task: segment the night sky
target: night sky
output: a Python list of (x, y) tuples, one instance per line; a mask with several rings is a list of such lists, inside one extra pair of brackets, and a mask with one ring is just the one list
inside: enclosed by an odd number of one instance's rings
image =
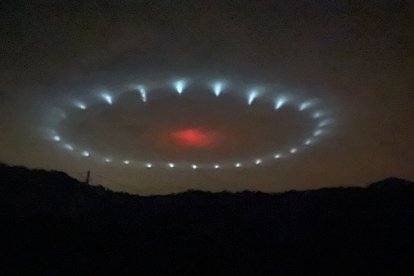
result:
[[(89, 169), (92, 173), (91, 184), (101, 184), (113, 190), (144, 194), (162, 194), (193, 189), (216, 191), (258, 190), (276, 192), (294, 189), (300, 190), (331, 186), (364, 185), (391, 175), (414, 180), (414, 6), (407, 1), (216, 1), (57, 1), (1, 1), (0, 6), (1, 34), (0, 75), (0, 161), (8, 164), (65, 171), (73, 177), (83, 179)], [(146, 169), (120, 164), (98, 162), (94, 156), (86, 157), (66, 150), (48, 134), (61, 109), (69, 116), (59, 124), (59, 134), (79, 145), (88, 145), (93, 151), (109, 153), (114, 157), (123, 155), (129, 160), (149, 160), (160, 163), (183, 159), (206, 163), (220, 161), (255, 158), (258, 153), (271, 153), (274, 148), (288, 146), (311, 130), (313, 122), (308, 115), (288, 107), (276, 113), (264, 94), (248, 107), (245, 89), (253, 87), (269, 87), (318, 101), (335, 122), (317, 143), (289, 157), (256, 166), (213, 170), (158, 167)], [(227, 92), (217, 97), (209, 89), (209, 82), (217, 79), (228, 81)], [(147, 102), (143, 103), (131, 86), (143, 83), (149, 87)], [(182, 95), (176, 93), (171, 83), (181, 77), (189, 81)], [(95, 104), (82, 111), (73, 108), (74, 101), (93, 99)], [(98, 98), (107, 90), (115, 98), (112, 106)]]

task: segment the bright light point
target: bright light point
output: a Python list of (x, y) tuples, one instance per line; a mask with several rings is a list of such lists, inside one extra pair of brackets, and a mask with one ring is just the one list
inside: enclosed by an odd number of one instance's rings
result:
[(262, 163), (262, 160), (260, 159), (256, 159), (255, 162), (256, 165), (258, 165)]
[(215, 165), (214, 166), (215, 169), (217, 169), (221, 167), (217, 164)]
[(129, 160), (124, 160), (123, 163), (127, 165), (131, 163), (130, 162)]
[(168, 163), (168, 165), (170, 168), (174, 168), (175, 167), (174, 163)]
[(73, 151), (74, 150), (73, 146), (72, 146), (69, 144), (65, 144), (64, 147), (68, 150)]
[(107, 163), (111, 162), (111, 159), (109, 158), (105, 158), (104, 162), (105, 161)]
[(275, 107), (275, 109), (279, 109), (287, 102), (287, 98), (282, 96), (280, 97), (276, 100)]
[(312, 142), (312, 140), (311, 139), (307, 139), (304, 144), (306, 145), (310, 145)]
[(255, 90), (253, 90), (253, 91), (249, 93), (248, 98), (248, 103), (250, 106), (256, 97), (257, 99), (258, 94), (259, 95), (257, 91)]
[(82, 156), (89, 157), (90, 155), (91, 154), (87, 151), (83, 151), (82, 154)]
[(82, 110), (85, 110), (87, 108), (85, 104), (81, 102), (77, 102), (75, 103), (76, 107), (77, 107)]
[(101, 95), (104, 100), (109, 104), (112, 105), (113, 101), (112, 96), (106, 93), (102, 93)]
[(56, 135), (54, 137), (53, 135), (53, 140), (58, 142), (62, 140), (61, 139), (60, 136)]
[(319, 129), (317, 130), (313, 133), (314, 136), (318, 136), (322, 135), (323, 131)]
[(141, 98), (142, 102), (146, 102), (147, 100), (147, 94), (146, 90), (144, 86), (141, 85), (137, 87), (138, 90), (141, 96)]
[(296, 148), (292, 148), (291, 150), (290, 148), (290, 153), (293, 154), (297, 152), (297, 149)]
[(181, 94), (186, 86), (186, 81), (184, 80), (178, 80), (173, 83), (174, 87), (178, 93), (179, 94)]
[(318, 118), (322, 117), (323, 114), (320, 112), (316, 112), (313, 114), (313, 118), (317, 119)]
[(241, 163), (236, 163), (235, 166), (237, 168), (241, 167)]
[(197, 169), (198, 167), (198, 166), (194, 164), (190, 167), (192, 167), (192, 169)]
[(275, 156), (274, 154), (274, 159), (278, 159), (282, 157), (281, 156), (280, 154), (276, 154)]
[(299, 111), (303, 111), (303, 110), (307, 109), (312, 106), (312, 102), (311, 101), (308, 101), (301, 103), (299, 107)]
[(223, 90), (225, 86), (224, 82), (216, 81), (218, 82), (213, 83), (212, 87), (213, 91), (216, 96), (219, 96)]
[(144, 166), (146, 166), (146, 168), (152, 168), (152, 164), (150, 163), (148, 163)]

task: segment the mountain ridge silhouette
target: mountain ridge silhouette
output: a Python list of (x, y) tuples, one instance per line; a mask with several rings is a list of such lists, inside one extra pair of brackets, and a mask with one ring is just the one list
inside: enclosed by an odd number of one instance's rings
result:
[(1, 258), (11, 272), (22, 272), (33, 274), (108, 274), (185, 275), (238, 274), (261, 275), (392, 275), (412, 275), (414, 255), (414, 183), (406, 180), (390, 178), (376, 182), (366, 187), (328, 188), (306, 191), (292, 191), (272, 194), (248, 191), (233, 193), (224, 191), (217, 193), (190, 190), (182, 193), (167, 195), (144, 196), (113, 192), (99, 186), (91, 186), (76, 180), (61, 172), (29, 169), (0, 164), (0, 208), (3, 228)]

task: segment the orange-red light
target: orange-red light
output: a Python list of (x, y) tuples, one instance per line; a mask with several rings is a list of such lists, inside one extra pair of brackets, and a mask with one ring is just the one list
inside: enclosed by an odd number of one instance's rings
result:
[(171, 137), (175, 143), (181, 146), (186, 147), (209, 147), (216, 146), (222, 141), (221, 136), (218, 132), (210, 130), (206, 130), (201, 128), (192, 128), (176, 131), (171, 133)]

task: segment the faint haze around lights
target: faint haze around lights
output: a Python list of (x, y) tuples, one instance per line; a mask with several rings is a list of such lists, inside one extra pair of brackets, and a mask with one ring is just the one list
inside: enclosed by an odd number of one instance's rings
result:
[[(51, 109), (48, 118), (53, 118), (55, 113), (68, 114), (49, 124), (45, 121), (46, 138), (52, 133), (51, 140), (74, 156), (79, 152), (83, 156), (112, 167), (121, 164), (133, 169), (152, 168), (165, 168), (165, 162), (170, 169), (218, 169), (241, 168), (246, 169), (256, 166), (268, 165), (276, 152), (282, 152), (279, 158), (285, 159), (296, 153), (303, 145), (310, 146), (321, 140), (321, 135), (330, 133), (335, 121), (332, 116), (331, 107), (319, 100), (318, 104), (302, 95), (290, 93), (290, 101), (285, 103), (284, 110), (272, 110), (272, 100), (281, 90), (273, 85), (263, 85), (259, 88), (249, 89), (249, 93), (244, 97), (239, 91), (244, 91), (246, 85), (226, 80), (227, 94), (222, 96), (218, 92), (217, 83), (223, 89), (223, 82), (208, 81), (215, 84), (211, 87), (204, 85), (204, 81), (188, 78), (174, 82), (174, 88), (180, 95), (175, 97), (163, 80), (153, 81), (157, 86), (140, 85), (135, 88), (140, 92), (137, 96), (134, 91), (117, 91), (108, 88), (101, 96), (104, 101), (112, 106), (110, 110), (99, 102), (88, 100), (88, 108), (81, 108), (82, 112), (57, 106)], [(181, 95), (185, 86), (187, 91), (185, 95)], [(119, 128), (115, 134), (110, 132), (115, 128)], [(260, 124), (255, 123), (256, 118), (260, 118)], [(218, 98), (212, 97), (211, 92)], [(79, 100), (74, 103), (78, 106)], [(322, 122), (329, 121), (321, 126)], [(192, 84), (188, 85), (190, 79)]]

